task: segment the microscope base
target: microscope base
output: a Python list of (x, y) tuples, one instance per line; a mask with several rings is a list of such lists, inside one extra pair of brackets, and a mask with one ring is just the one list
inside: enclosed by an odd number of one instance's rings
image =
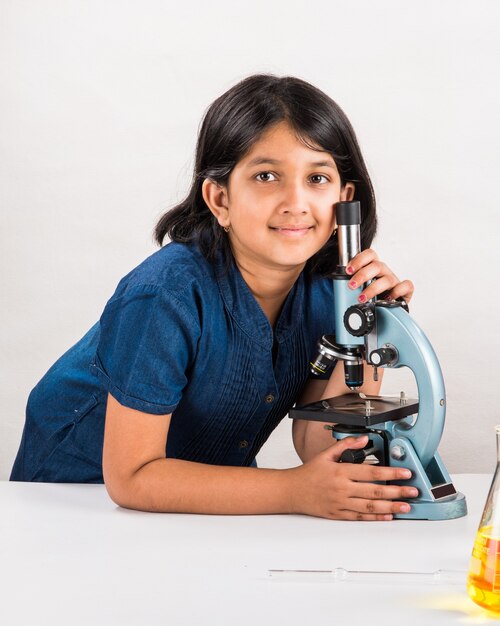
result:
[[(417, 519), (436, 520), (453, 519), (467, 515), (466, 499), (464, 495), (456, 491), (438, 452), (436, 452), (428, 465), (424, 468), (410, 440), (404, 437), (396, 437), (389, 442), (389, 449), (390, 467), (403, 467), (412, 470), (412, 478), (407, 481), (399, 481), (395, 484), (415, 486), (419, 491), (419, 498), (408, 501), (412, 510), (406, 514), (398, 514), (393, 517), (400, 519)], [(398, 455), (393, 454), (397, 449)], [(394, 458), (402, 454), (401, 458)]]
[(394, 514), (394, 519), (421, 520), (433, 520), (431, 521), (454, 519), (467, 515), (467, 507), (464, 494), (457, 492), (453, 499), (446, 501), (423, 502), (418, 500), (407, 500), (411, 507), (411, 511), (406, 514)]

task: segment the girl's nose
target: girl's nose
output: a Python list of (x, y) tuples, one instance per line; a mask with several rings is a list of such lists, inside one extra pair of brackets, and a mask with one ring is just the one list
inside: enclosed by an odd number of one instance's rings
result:
[(293, 214), (308, 213), (307, 193), (302, 184), (297, 182), (298, 183), (291, 183), (285, 186), (283, 190), (283, 194), (280, 203), (280, 212)]

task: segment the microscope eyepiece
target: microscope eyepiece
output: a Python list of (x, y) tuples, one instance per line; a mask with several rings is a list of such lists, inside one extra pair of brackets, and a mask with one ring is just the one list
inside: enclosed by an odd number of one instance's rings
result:
[(339, 256), (339, 261), (338, 266), (341, 272), (348, 265), (349, 261), (357, 255), (361, 251), (360, 236), (361, 210), (359, 200), (352, 202), (340, 202), (335, 205), (335, 212), (337, 224)]
[(345, 226), (353, 225), (357, 225), (361, 224), (361, 216), (360, 201), (347, 201), (345, 202), (340, 202), (335, 205), (337, 226), (347, 225)]

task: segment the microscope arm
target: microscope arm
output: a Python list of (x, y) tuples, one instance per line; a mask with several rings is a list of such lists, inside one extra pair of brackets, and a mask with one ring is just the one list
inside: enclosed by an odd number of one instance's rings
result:
[(394, 423), (394, 437), (405, 437), (410, 440), (424, 467), (430, 462), (436, 451), (442, 435), (446, 410), (444, 380), (437, 357), (429, 341), (421, 329), (405, 310), (400, 307), (389, 308), (377, 307), (377, 342), (379, 347), (389, 344), (397, 348), (398, 360), (394, 367), (409, 367), (414, 374), (417, 382), (419, 401), (419, 410), (417, 419), (412, 427), (406, 422)]

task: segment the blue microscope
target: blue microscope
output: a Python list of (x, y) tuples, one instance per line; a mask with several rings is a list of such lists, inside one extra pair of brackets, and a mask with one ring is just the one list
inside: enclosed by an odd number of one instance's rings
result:
[[(350, 277), (346, 272), (347, 263), (360, 251), (360, 232), (361, 214), (359, 202), (341, 202), (336, 205), (339, 252), (339, 264), (333, 278), (334, 296), (333, 311), (336, 335), (324, 335), (318, 343), (318, 354), (311, 366), (312, 374), (324, 374), (339, 360), (343, 360), (346, 384), (351, 392), (290, 410), (290, 418), (326, 422), (325, 428), (331, 429), (334, 438), (368, 435), (369, 441), (363, 450), (346, 450), (340, 461), (353, 463), (372, 462), (386, 466), (409, 468), (412, 472), (412, 479), (395, 483), (415, 486), (419, 491), (419, 497), (408, 501), (411, 505), (411, 512), (393, 516), (402, 519), (436, 520), (451, 519), (467, 515), (466, 496), (456, 491), (437, 450), (443, 432), (446, 408), (445, 387), (438, 359), (428, 339), (409, 314), (407, 304), (402, 300), (391, 301), (375, 299), (360, 305), (357, 299), (363, 287), (353, 290), (348, 287)], [(418, 389), (418, 400), (407, 398), (403, 391), (399, 397), (369, 396), (359, 392), (363, 379), (364, 361), (374, 367), (374, 380), (378, 380), (378, 368), (394, 368), (409, 367), (415, 376)]]

